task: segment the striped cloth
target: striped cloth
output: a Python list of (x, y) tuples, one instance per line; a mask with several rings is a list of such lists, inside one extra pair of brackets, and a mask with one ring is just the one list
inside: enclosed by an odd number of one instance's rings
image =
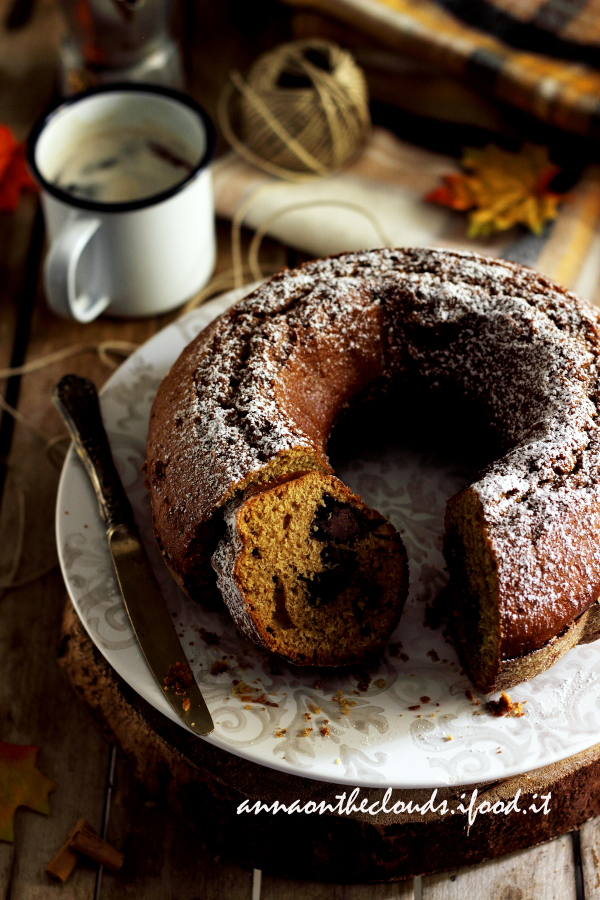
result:
[(600, 0), (438, 0), (324, 0), (285, 0), (291, 6), (313, 9), (362, 32), (385, 46), (426, 63), (442, 68), (453, 77), (465, 79), (470, 85), (551, 125), (572, 133), (600, 140), (600, 69), (600, 26)]

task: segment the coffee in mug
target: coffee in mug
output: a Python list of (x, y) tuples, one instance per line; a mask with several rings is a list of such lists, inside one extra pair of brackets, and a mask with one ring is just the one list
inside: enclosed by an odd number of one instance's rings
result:
[(176, 308), (197, 293), (210, 279), (215, 261), (214, 205), (209, 165), (216, 137), (209, 117), (191, 98), (180, 92), (152, 84), (105, 85), (65, 100), (36, 124), (28, 143), (28, 162), (40, 187), (50, 245), (43, 272), (48, 303), (57, 313), (87, 323), (104, 311), (117, 316), (150, 316)]
[(65, 155), (54, 162), (55, 173), (50, 179), (53, 184), (71, 195), (105, 203), (124, 202), (147, 198), (173, 187), (190, 174), (198, 160), (194, 150), (175, 134), (149, 121), (136, 126), (114, 125), (108, 122), (86, 130), (65, 149)]

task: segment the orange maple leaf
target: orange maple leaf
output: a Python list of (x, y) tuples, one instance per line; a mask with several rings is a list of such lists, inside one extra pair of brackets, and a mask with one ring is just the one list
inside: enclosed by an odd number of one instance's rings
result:
[(24, 145), (18, 141), (8, 126), (0, 124), (0, 211), (13, 211), (18, 207), (22, 190), (35, 190), (37, 187), (30, 175), (26, 165)]
[(457, 174), (451, 174), (443, 177), (444, 184), (428, 193), (425, 198), (427, 201), (450, 207), (455, 210), (463, 211), (471, 208), (474, 204), (474, 199), (464, 176)]
[(526, 144), (516, 154), (491, 144), (483, 149), (466, 148), (461, 162), (466, 173), (445, 176), (443, 185), (428, 193), (424, 199), (462, 211), (470, 210), (468, 236), (473, 237), (485, 237), (521, 223), (535, 233), (540, 233), (545, 223), (555, 218), (561, 195), (548, 190), (549, 184), (560, 170), (550, 160), (547, 148)]
[(25, 806), (40, 813), (49, 814), (49, 805), (48, 794), (56, 788), (56, 784), (40, 772), (35, 766), (39, 748), (35, 746), (22, 746), (0, 742), (0, 840), (14, 841), (14, 813), (19, 806)]

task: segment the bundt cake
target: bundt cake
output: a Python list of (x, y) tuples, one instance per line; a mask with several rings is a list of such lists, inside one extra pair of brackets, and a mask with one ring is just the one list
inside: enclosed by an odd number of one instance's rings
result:
[[(392, 390), (407, 392), (416, 384), (482, 411), (499, 439), (496, 459), (461, 493), (448, 502), (446, 552), (458, 649), (476, 686), (485, 691), (510, 687), (546, 669), (575, 643), (597, 637), (600, 588), (600, 445), (598, 426), (600, 316), (596, 310), (536, 272), (511, 263), (470, 254), (426, 249), (386, 249), (327, 258), (278, 274), (213, 323), (186, 348), (159, 389), (151, 414), (147, 466), (156, 537), (166, 562), (184, 590), (196, 600), (208, 599), (216, 589), (210, 559), (222, 539), (217, 564), (234, 551), (236, 538), (225, 536), (223, 508), (253, 486), (312, 472), (332, 475), (326, 452), (328, 436), (341, 411), (350, 404)], [(227, 589), (224, 596), (236, 613), (238, 602)]]
[(340, 665), (360, 662), (380, 648), (398, 623), (408, 589), (408, 569), (405, 549), (393, 526), (378, 513), (370, 509), (337, 478), (314, 471), (266, 485), (255, 485), (225, 508), (226, 533), (212, 558), (218, 585), (237, 626), (247, 637), (298, 665)]

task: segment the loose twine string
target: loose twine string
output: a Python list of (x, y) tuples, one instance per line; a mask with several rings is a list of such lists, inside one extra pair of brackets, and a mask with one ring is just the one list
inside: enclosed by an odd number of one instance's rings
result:
[[(232, 268), (218, 274), (184, 306), (180, 315), (184, 316), (214, 295), (266, 277), (259, 260), (262, 241), (275, 222), (288, 213), (321, 206), (345, 208), (362, 215), (370, 222), (382, 245), (390, 246), (389, 238), (375, 215), (367, 208), (355, 202), (326, 198), (290, 203), (270, 214), (257, 228), (249, 246), (247, 266), (243, 263), (242, 230), (245, 218), (260, 196), (286, 186), (286, 182), (306, 182), (335, 172), (355, 155), (363, 144), (370, 126), (364, 76), (349, 54), (330, 42), (309, 40), (288, 44), (260, 58), (251, 71), (247, 83), (234, 71), (219, 98), (217, 113), (222, 133), (239, 155), (280, 180), (258, 186), (238, 207), (232, 219), (231, 234)], [(53, 352), (17, 367), (0, 369), (0, 379), (26, 375), (79, 354), (96, 353), (103, 364), (114, 369), (120, 364), (113, 357), (124, 359), (138, 348), (139, 344), (115, 340), (92, 344), (79, 344)], [(50, 573), (58, 564), (57, 560), (24, 578), (16, 579), (23, 552), (26, 529), (25, 492), (16, 486), (17, 504), (16, 544), (10, 569), (0, 580), (0, 597), (6, 590), (27, 585)], [(57, 446), (70, 440), (68, 433), (49, 437), (0, 395), (0, 408), (38, 437), (44, 443), (44, 451), (51, 464), (60, 469), (65, 457), (54, 454)], [(231, 101), (236, 88), (242, 98), (242, 110), (246, 143), (236, 136), (230, 116)], [(277, 89), (277, 83), (283, 71), (306, 76), (312, 84), (311, 89)], [(310, 59), (315, 52), (329, 58), (331, 71), (324, 71)], [(299, 121), (305, 123), (298, 140), (289, 130)]]

